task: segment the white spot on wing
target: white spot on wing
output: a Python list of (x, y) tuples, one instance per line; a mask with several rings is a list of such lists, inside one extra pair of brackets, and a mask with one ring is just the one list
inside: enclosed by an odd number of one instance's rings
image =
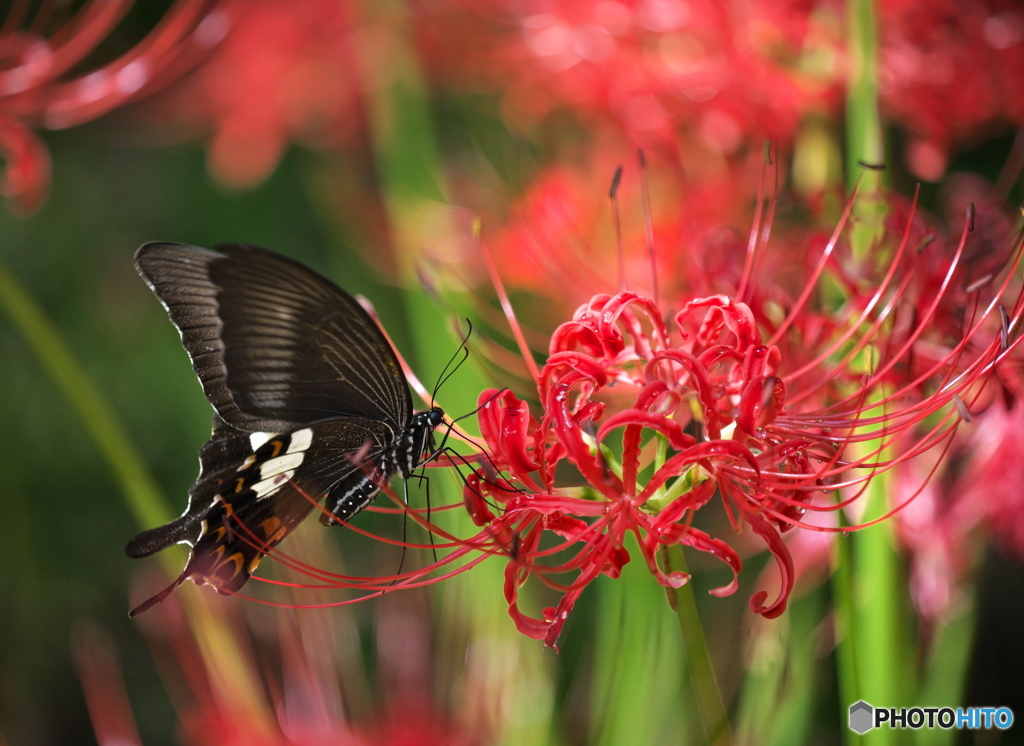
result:
[(304, 457), (304, 452), (290, 453), (268, 460), (259, 466), (260, 481), (256, 482), (252, 487), (259, 500), (275, 493), (289, 480), (294, 476), (295, 471), (302, 462)]
[(278, 474), (289, 470), (294, 471), (302, 462), (304, 457), (304, 453), (289, 453), (266, 461), (260, 465), (260, 478), (264, 480)]
[(309, 427), (296, 431), (291, 434), (291, 439), (287, 454), (291, 454), (305, 451), (310, 447), (312, 436), (312, 431)]
[(271, 495), (278, 491), (281, 487), (291, 479), (294, 474), (294, 470), (289, 470), (277, 474), (261, 481), (253, 485), (252, 489), (256, 492), (258, 500)]
[(274, 434), (257, 432), (250, 434), (250, 441), (252, 450), (254, 451), (264, 444), (269, 441)]

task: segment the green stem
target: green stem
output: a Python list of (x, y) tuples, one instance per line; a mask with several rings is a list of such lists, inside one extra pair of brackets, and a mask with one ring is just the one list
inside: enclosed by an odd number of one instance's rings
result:
[(0, 263), (0, 306), (9, 316), (23, 338), (37, 356), (45, 372), (77, 412), (90, 435), (111, 468), (121, 488), (127, 504), (140, 526), (149, 527), (166, 523), (173, 517), (138, 452), (115, 418), (111, 410), (76, 359), (65, 339), (49, 319), (45, 312), (7, 268)]
[[(860, 695), (860, 686), (858, 677), (856, 636), (853, 627), (855, 621), (853, 592), (852, 567), (850, 552), (850, 537), (840, 535), (835, 538), (832, 545), (832, 566), (831, 582), (834, 609), (833, 618), (836, 641), (836, 658), (840, 711), (840, 722), (845, 724), (849, 706), (857, 701)], [(842, 731), (846, 743), (852, 746), (859, 737), (852, 731), (844, 727)], [(840, 512), (840, 521), (844, 519)]]
[[(913, 696), (912, 682), (908, 680), (914, 665), (907, 624), (909, 612), (899, 601), (906, 585), (900, 567), (900, 559), (896, 552), (894, 531), (891, 522), (883, 522), (858, 532), (852, 538), (853, 599), (854, 604), (852, 621), (857, 641), (855, 652), (859, 686), (858, 698), (877, 706), (897, 706), (905, 704), (905, 698)], [(884, 514), (889, 508), (888, 496), (891, 472), (874, 478), (868, 488), (863, 520), (868, 521)], [(906, 743), (905, 734), (898, 731), (882, 729), (872, 737), (874, 743)]]
[[(4, 265), (0, 263), (0, 308), (6, 311), (23, 338), (37, 356), (44, 370), (80, 417), (87, 431), (114, 473), (129, 509), (142, 527), (147, 528), (168, 522), (173, 517), (143, 461), (100, 393), (92, 383), (72, 352), (67, 342), (39, 305)], [(223, 678), (215, 685), (225, 708), (244, 713), (254, 729), (269, 731), (270, 723), (262, 716), (266, 709), (254, 705), (261, 693), (252, 684), (259, 680), (251, 662), (237, 644), (238, 638), (224, 618), (215, 613), (194, 595), (187, 595), (184, 601), (209, 670), (216, 672)], [(161, 559), (168, 570), (176, 573), (179, 559), (166, 553)]]
[[(858, 161), (874, 164), (882, 164), (884, 157), (881, 121), (878, 106), (877, 77), (877, 37), (875, 12), (873, 0), (851, 0), (847, 4), (847, 46), (850, 60), (846, 115), (847, 143), (847, 180), (850, 187), (855, 183), (862, 169)], [(862, 193), (874, 191), (880, 184), (879, 172), (868, 172), (862, 185)]]
[(883, 233), (885, 207), (882, 195), (882, 171), (865, 169), (858, 162), (882, 166), (885, 158), (881, 120), (878, 105), (877, 74), (877, 37), (875, 12), (873, 0), (850, 0), (847, 5), (847, 47), (850, 59), (850, 74), (848, 88), (846, 118), (847, 146), (847, 182), (850, 189), (859, 181), (860, 187), (855, 213), (856, 218), (850, 230), (851, 247), (855, 257), (863, 258), (876, 246)]
[[(732, 735), (725, 706), (719, 687), (698, 611), (692, 582), (668, 591), (670, 603), (676, 612), (683, 635), (685, 653), (692, 673), (691, 678), (694, 688), (707, 742), (711, 746), (727, 746), (733, 742)], [(679, 571), (688, 572), (682, 548), (677, 544), (664, 549), (666, 566), (670, 572)]]

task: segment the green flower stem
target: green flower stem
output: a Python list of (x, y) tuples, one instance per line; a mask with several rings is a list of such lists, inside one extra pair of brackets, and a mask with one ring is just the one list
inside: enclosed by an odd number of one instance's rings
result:
[(851, 0), (847, 4), (847, 47), (850, 60), (846, 116), (847, 147), (845, 152), (848, 189), (860, 180), (860, 189), (850, 236), (854, 256), (863, 257), (874, 248), (882, 234), (885, 209), (882, 197), (882, 171), (863, 168), (858, 162), (884, 166), (884, 147), (877, 91), (877, 37), (875, 12), (873, 0)]
[[(907, 677), (912, 668), (907, 642), (911, 636), (905, 626), (908, 617), (899, 600), (904, 585), (891, 524), (884, 522), (837, 540), (836, 573), (832, 588), (836, 594), (837, 661), (841, 689), (840, 716), (845, 726), (849, 706), (861, 698), (879, 707), (909, 704), (904, 698), (911, 694)], [(882, 173), (870, 170), (863, 172), (857, 161), (883, 165), (885, 155), (878, 103), (876, 14), (873, 0), (852, 0), (847, 5), (848, 47), (850, 66), (846, 119), (847, 141), (847, 176), (850, 186), (860, 177), (861, 186), (850, 236), (853, 254), (865, 259), (886, 249), (878, 244), (882, 234), (885, 208), (882, 196)], [(863, 523), (887, 512), (891, 472), (874, 477), (866, 491)], [(901, 743), (901, 732), (883, 729), (870, 734), (872, 743)], [(865, 449), (875, 449), (880, 443), (863, 444)], [(854, 741), (844, 728), (849, 744)]]
[[(878, 105), (877, 78), (877, 38), (875, 8), (872, 0), (851, 0), (847, 4), (847, 45), (850, 61), (847, 99), (846, 122), (847, 139), (846, 162), (848, 187), (852, 187), (862, 169), (858, 161), (881, 165), (884, 159), (882, 128)], [(863, 194), (877, 190), (881, 183), (880, 172), (873, 171), (866, 174), (860, 190)]]
[[(711, 746), (729, 746), (733, 741), (725, 705), (719, 687), (698, 611), (692, 583), (687, 583), (681, 587), (668, 590), (670, 603), (676, 612), (682, 632), (686, 656), (692, 675), (692, 680), (707, 742)], [(682, 548), (676, 544), (663, 550), (669, 572), (679, 571), (688, 572)]]
[[(836, 641), (836, 660), (841, 724), (848, 716), (848, 706), (859, 700), (860, 686), (858, 673), (855, 629), (851, 626), (855, 623), (850, 536), (839, 535), (832, 543), (832, 564), (831, 583), (834, 610), (833, 617)], [(847, 728), (843, 729), (845, 741), (849, 746), (854, 746), (860, 737)], [(845, 519), (840, 512), (840, 521)]]
[[(674, 619), (665, 612), (664, 588), (653, 579), (645, 561), (631, 561), (623, 566), (619, 578), (599, 577), (587, 591), (595, 605), (594, 651), (604, 651), (593, 656), (590, 680), (589, 733), (586, 742), (595, 746), (617, 746), (623, 744), (687, 743), (685, 735), (700, 733), (699, 718), (692, 695), (684, 685), (689, 676), (682, 640)], [(625, 547), (632, 557), (641, 557), (635, 535), (626, 534)]]
[[(371, 86), (372, 96), (368, 108), (382, 198), (388, 219), (404, 306), (410, 364), (424, 377), (438, 375), (458, 345), (437, 299), (421, 286), (416, 270), (423, 248), (438, 242), (449, 223), (450, 208), (445, 199), (444, 179), (429, 103), (406, 26), (404, 2), (386, 2), (363, 8), (372, 15), (389, 16), (381, 25), (394, 35), (385, 85)], [(489, 709), (501, 703), (501, 715), (496, 714), (496, 743), (542, 746), (559, 742), (552, 715), (556, 698), (551, 656), (538, 642), (522, 637), (511, 622), (502, 595), (503, 561), (495, 557), (440, 585), (439, 646), (464, 644), (471, 652), (462, 675), (473, 683), (473, 706)], [(449, 384), (439, 394), (439, 403), (454, 416), (474, 410), (476, 394), (489, 385), (473, 363), (462, 366)], [(441, 504), (461, 501), (461, 484), (447, 470), (431, 473), (430, 501)], [(465, 513), (450, 512), (435, 518), (458, 536), (473, 536), (478, 530)], [(457, 634), (466, 634), (468, 641), (455, 641)], [(374, 63), (367, 58), (367, 70)]]
[[(860, 687), (858, 698), (880, 706), (895, 706), (917, 704), (906, 699), (913, 694), (905, 675), (913, 667), (913, 656), (907, 643), (908, 633), (902, 626), (909, 615), (899, 602), (905, 583), (900, 568), (900, 560), (895, 550), (895, 538), (892, 524), (886, 521), (858, 532), (852, 537), (853, 601), (853, 633), (855, 637), (858, 680)], [(871, 480), (866, 497), (867, 502), (863, 519), (870, 520), (885, 513), (890, 505), (887, 496), (890, 481), (888, 473)], [(906, 741), (897, 730), (881, 729), (871, 738), (874, 743), (898, 743)]]
[(36, 355), (46, 373), (76, 411), (93, 440), (112, 470), (121, 488), (129, 509), (141, 527), (150, 527), (168, 522), (173, 516), (138, 452), (114, 416), (110, 408), (76, 359), (66, 341), (36, 301), (4, 265), (0, 264), (0, 306), (9, 316), (25, 341)]
[[(908, 679), (913, 666), (913, 653), (909, 641), (911, 635), (906, 623), (911, 616), (900, 600), (905, 581), (900, 570), (900, 560), (894, 548), (895, 538), (891, 523), (884, 522), (836, 539), (832, 585), (834, 597), (841, 722), (845, 723), (850, 705), (861, 699), (877, 706), (907, 706), (913, 704), (913, 682)], [(868, 521), (888, 510), (888, 475), (881, 475), (872, 480), (867, 491), (865, 512), (861, 520)], [(883, 729), (871, 733), (871, 743), (884, 744), (902, 743), (906, 740), (899, 731)], [(844, 730), (848, 744), (860, 743), (861, 737)]]

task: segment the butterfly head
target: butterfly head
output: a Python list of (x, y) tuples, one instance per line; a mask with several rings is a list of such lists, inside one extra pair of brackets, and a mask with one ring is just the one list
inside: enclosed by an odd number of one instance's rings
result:
[(426, 423), (433, 429), (435, 429), (441, 425), (444, 421), (444, 411), (440, 408), (435, 406), (424, 413)]

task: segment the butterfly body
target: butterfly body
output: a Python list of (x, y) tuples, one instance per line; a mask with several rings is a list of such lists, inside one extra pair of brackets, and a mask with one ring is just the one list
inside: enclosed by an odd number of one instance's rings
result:
[(265, 555), (322, 502), (321, 523), (332, 526), (348, 520), (369, 504), (389, 479), (396, 474), (406, 478), (434, 451), (433, 431), (445, 418), (440, 408), (415, 413), (396, 355), (370, 316), (342, 289), (299, 263), (262, 248), (230, 244), (215, 251), (179, 244), (145, 244), (136, 254), (136, 268), (166, 308), (181, 337), (206, 396), (215, 410), (211, 438), (200, 451), (200, 474), (189, 493), (189, 504), (182, 516), (168, 524), (139, 534), (124, 547), (130, 557), (145, 557), (177, 542), (192, 547), (185, 569), (173, 584), (132, 611), (134, 615), (164, 598), (187, 578), (229, 594), (241, 589)]

